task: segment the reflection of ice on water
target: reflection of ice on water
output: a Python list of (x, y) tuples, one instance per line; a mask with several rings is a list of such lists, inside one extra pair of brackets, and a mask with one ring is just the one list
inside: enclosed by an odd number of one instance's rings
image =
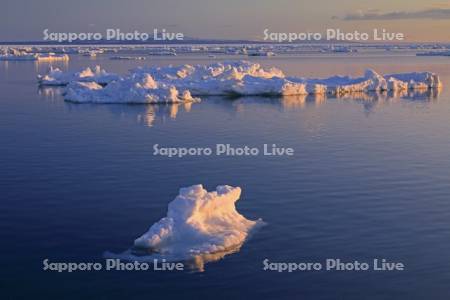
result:
[(49, 99), (52, 100), (53, 100), (58, 97), (62, 96), (63, 92), (63, 89), (58, 87), (51, 87), (53, 88), (45, 87), (39, 87), (38, 89), (38, 93), (39, 95)]
[(186, 261), (187, 266), (192, 269), (203, 273), (205, 264), (212, 262), (218, 261), (222, 259), (227, 255), (233, 254), (239, 252), (242, 245), (240, 245), (237, 247), (231, 248), (225, 251), (221, 251), (219, 252), (206, 254), (196, 255), (190, 260)]
[(37, 61), (33, 61), (35, 72), (37, 74), (46, 73), (51, 68), (58, 68), (66, 72), (69, 68), (69, 62), (68, 60), (56, 61), (43, 61), (35, 60)]
[[(279, 97), (263, 97), (259, 96), (245, 97), (240, 97), (233, 99), (225, 99), (222, 97), (206, 97), (203, 102), (225, 107), (239, 113), (252, 110), (254, 106), (268, 106), (281, 111), (289, 111), (304, 110), (313, 107), (317, 108), (323, 105), (328, 101), (351, 101), (361, 104), (364, 108), (365, 113), (369, 114), (373, 112), (375, 108), (401, 101), (418, 101), (423, 103), (427, 103), (437, 101), (443, 88), (431, 88), (433, 89), (411, 90), (384, 92), (373, 92), (369, 93), (359, 92), (345, 94), (338, 96), (330, 96), (330, 98), (325, 94), (287, 96)], [(151, 128), (157, 121), (164, 123), (168, 119), (175, 119), (180, 111), (190, 112), (193, 105), (198, 105), (191, 103), (179, 104), (149, 106), (144, 114), (138, 114), (137, 121)]]
[(376, 92), (366, 93), (360, 92), (344, 94), (335, 98), (346, 100), (363, 101), (384, 101), (407, 100), (415, 100), (430, 101), (437, 100), (443, 88), (432, 88), (430, 89), (402, 90), (397, 91), (381, 92)]
[(143, 124), (148, 127), (152, 127), (158, 119), (163, 122), (166, 122), (167, 117), (171, 119), (175, 119), (182, 108), (186, 112), (190, 112), (192, 108), (192, 103), (185, 103), (183, 104), (179, 104), (157, 105), (150, 105), (146, 106), (146, 111), (137, 115), (136, 119), (138, 123)]
[(67, 106), (72, 110), (91, 110), (95, 109), (106, 110), (121, 118), (130, 118), (138, 123), (148, 127), (152, 127), (160, 123), (164, 123), (176, 119), (180, 113), (190, 113), (195, 105), (207, 105), (218, 106), (227, 110), (238, 113), (246, 111), (251, 111), (256, 107), (264, 106), (283, 111), (294, 111), (320, 107), (328, 102), (339, 101), (351, 101), (362, 105), (366, 114), (373, 113), (376, 108), (401, 101), (416, 102), (426, 104), (437, 101), (442, 91), (442, 88), (438, 88), (384, 92), (357, 92), (344, 94), (337, 96), (330, 96), (325, 94), (303, 95), (276, 97), (251, 96), (247, 97), (227, 98), (217, 96), (213, 97), (203, 97), (202, 103), (157, 104), (157, 105), (150, 104), (135, 105), (119, 104), (101, 105), (93, 104), (85, 106), (71, 103), (63, 102), (62, 96), (64, 89), (57, 87), (41, 87), (37, 90), (39, 95), (56, 103), (60, 103)]
[(440, 88), (436, 88), (424, 90), (413, 91), (409, 91), (407, 95), (402, 97), (402, 98), (412, 100), (423, 100), (432, 101), (437, 100), (441, 93), (443, 88), (442, 87)]
[(270, 97), (252, 96), (236, 98), (236, 99), (232, 101), (232, 107), (238, 112), (242, 112), (248, 108), (253, 105), (270, 105), (274, 107), (277, 107), (283, 110), (288, 110), (305, 109), (308, 105), (312, 105), (317, 107), (321, 105), (326, 102), (326, 95), (320, 94), (316, 94), (312, 95), (299, 95), (276, 97)]
[(326, 95), (324, 94), (315, 94), (313, 95), (307, 95), (289, 96), (285, 96), (280, 99), (281, 105), (283, 108), (288, 109), (305, 108), (305, 106), (309, 104), (313, 104), (314, 106), (318, 107), (326, 102)]
[(63, 92), (64, 94), (64, 89), (60, 87), (49, 88), (45, 87), (39, 87), (37, 91), (39, 98), (44, 100), (52, 105), (62, 107), (66, 104), (60, 100), (62, 97)]
[(240, 97), (232, 101), (232, 105), (237, 113), (250, 109), (252, 105), (270, 105), (276, 108), (289, 111), (306, 109), (311, 106), (318, 107), (324, 104), (328, 101), (351, 101), (362, 104), (366, 112), (371, 112), (376, 107), (400, 101), (420, 101), (425, 103), (437, 101), (442, 91), (442, 88), (433, 88), (429, 89), (423, 89), (381, 92), (355, 92), (343, 94), (335, 96), (330, 96), (326, 94), (304, 95), (288, 96), (268, 98), (266, 97)]
[(179, 257), (167, 255), (163, 255), (142, 249), (130, 249), (118, 254), (114, 253), (108, 251), (103, 254), (104, 257), (109, 259), (119, 259), (125, 261), (132, 261), (153, 263), (155, 260), (160, 262), (164, 260), (164, 261), (169, 262), (182, 262), (185, 267), (185, 270), (188, 270), (196, 272), (204, 272), (206, 264), (218, 261), (224, 258), (225, 256), (237, 253), (239, 252), (243, 244), (230, 248), (224, 251), (220, 251), (212, 253), (206, 253), (193, 255), (186, 259), (180, 259)]
[(404, 90), (402, 91), (378, 92), (368, 93), (354, 93), (343, 95), (336, 98), (339, 100), (349, 101), (353, 101), (361, 104), (364, 108), (365, 114), (370, 114), (378, 107), (386, 106), (396, 102), (403, 101), (410, 101), (408, 102), (417, 101), (425, 104), (437, 101), (442, 91), (442, 88), (432, 88), (430, 89)]
[(10, 66), (13, 66), (19, 64), (28, 63), (32, 63), (34, 68), (34, 70), (37, 74), (48, 71), (49, 66), (56, 66), (62, 69), (63, 70), (68, 70), (69, 65), (69, 61), (41, 61), (37, 60), (29, 61), (10, 61), (4, 60), (6, 61), (0, 61), (0, 67), (4, 68), (5, 71), (8, 71)]
[(118, 104), (100, 105), (96, 104), (82, 105), (74, 103), (64, 102), (62, 97), (64, 93), (64, 88), (55, 86), (50, 87), (42, 86), (37, 89), (37, 94), (43, 98), (55, 104), (67, 106), (72, 111), (91, 111), (96, 109), (101, 110), (106, 110), (110, 112), (114, 115), (120, 118), (130, 118), (138, 123), (148, 127), (152, 127), (158, 123), (164, 123), (169, 120), (175, 120), (180, 113), (187, 113), (192, 111), (193, 105), (199, 105), (196, 103), (188, 102), (190, 103), (160, 104), (144, 104), (140, 105)]

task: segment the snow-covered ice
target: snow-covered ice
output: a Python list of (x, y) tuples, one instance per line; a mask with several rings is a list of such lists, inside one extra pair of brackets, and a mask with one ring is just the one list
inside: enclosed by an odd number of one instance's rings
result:
[(148, 74), (141, 76), (138, 75), (120, 79), (107, 84), (104, 88), (100, 85), (94, 82), (73, 82), (68, 85), (66, 89), (65, 99), (72, 102), (85, 103), (147, 103), (151, 104), (160, 103), (172, 103), (195, 102), (199, 102), (200, 99), (192, 97), (188, 90), (180, 91), (172, 85), (159, 84)]
[[(174, 103), (192, 101), (197, 101), (195, 97), (217, 95), (258, 96), (281, 96), (304, 95), (344, 95), (350, 93), (395, 91), (438, 88), (442, 86), (440, 79), (435, 73), (427, 72), (382, 75), (368, 68), (363, 76), (355, 78), (347, 76), (334, 76), (327, 78), (310, 78), (287, 76), (280, 70), (276, 68), (264, 68), (259, 64), (246, 61), (215, 63), (208, 65), (191, 65), (156, 67), (141, 67), (131, 70), (127, 76), (120, 76), (107, 73), (98, 66), (94, 72), (88, 69), (74, 75), (63, 73), (59, 70), (55, 69), (50, 70), (49, 74), (40, 77), (40, 83), (44, 85), (62, 85), (71, 83), (67, 89), (66, 100), (82, 103)], [(93, 85), (77, 84), (76, 81), (91, 81), (107, 87), (100, 87)]]
[(388, 80), (388, 84), (398, 85), (402, 86), (399, 88), (391, 88), (388, 90), (402, 90), (409, 89), (413, 90), (431, 88), (438, 88), (442, 86), (442, 84), (439, 78), (436, 74), (428, 72), (415, 72), (413, 73), (409, 73), (389, 74), (384, 76)]
[(115, 80), (119, 80), (120, 76), (113, 74), (107, 72), (99, 66), (97, 66), (93, 69), (89, 68), (89, 67), (79, 72), (74, 73), (70, 73), (64, 72), (57, 68), (50, 66), (48, 73), (45, 75), (38, 75), (38, 81), (40, 85), (53, 86), (62, 86), (77, 82), (94, 82), (103, 85), (105, 85)]
[(146, 57), (140, 56), (113, 56), (109, 58), (112, 60), (146, 60)]
[(52, 53), (48, 53), (46, 54), (38, 54), (37, 59), (40, 62), (44, 62), (61, 61), (69, 61), (69, 55), (65, 54), (58, 54)]
[(67, 61), (71, 58), (66, 54), (56, 54), (52, 52), (44, 53), (33, 53), (31, 49), (23, 49), (7, 48), (9, 49), (4, 49), (0, 55), (0, 60), (7, 61), (37, 61), (42, 62), (63, 61)]
[(3, 48), (0, 54), (0, 61), (33, 61), (37, 60), (38, 54), (28, 52), (29, 49), (23, 49), (7, 48)]
[[(209, 261), (219, 259), (229, 253), (237, 251), (248, 238), (253, 230), (265, 223), (260, 219), (255, 221), (247, 219), (237, 211), (235, 205), (241, 194), (241, 188), (226, 185), (217, 187), (215, 191), (209, 192), (200, 185), (194, 185), (186, 188), (181, 188), (178, 195), (168, 206), (167, 216), (152, 225), (147, 232), (135, 240), (134, 245), (136, 249), (147, 249), (153, 254), (149, 257), (157, 257), (169, 260), (196, 260)], [(133, 255), (128, 251), (119, 256), (126, 259), (139, 260), (138, 256)]]
[(169, 204), (167, 216), (152, 225), (148, 231), (140, 237), (136, 239), (134, 245), (140, 248), (146, 248), (162, 254), (167, 253), (171, 254), (188, 255), (219, 252), (242, 244), (248, 236), (251, 229), (262, 221), (250, 221), (236, 211), (235, 204), (241, 194), (240, 187), (224, 186), (217, 186), (216, 191), (210, 192), (206, 191), (201, 184), (185, 188), (181, 188), (178, 196)]

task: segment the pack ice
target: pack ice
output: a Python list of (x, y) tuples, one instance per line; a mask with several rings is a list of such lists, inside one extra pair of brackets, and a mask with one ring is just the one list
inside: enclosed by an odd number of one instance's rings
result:
[[(318, 94), (341, 95), (358, 92), (371, 92), (396, 91), (439, 88), (442, 84), (437, 74), (429, 72), (393, 74), (381, 75), (373, 70), (367, 70), (363, 76), (355, 78), (348, 76), (334, 76), (327, 78), (310, 78), (287, 76), (280, 70), (276, 68), (265, 69), (259, 64), (246, 61), (217, 63), (207, 65), (191, 65), (156, 67), (141, 67), (130, 71), (128, 75), (114, 79), (114, 75), (108, 74), (112, 80), (100, 82), (99, 78), (92, 76), (84, 78), (52, 70), (46, 76), (40, 77), (41, 84), (68, 84), (65, 100), (82, 103), (88, 102), (99, 103), (167, 103), (197, 101), (194, 97), (214, 95), (257, 96), (281, 96)], [(79, 82), (93, 81), (84, 84)]]
[(0, 61), (35, 61), (44, 62), (63, 61), (67, 61), (71, 58), (66, 54), (56, 54), (52, 52), (46, 53), (34, 53), (28, 50), (27, 51), (13, 48), (7, 48), (0, 51)]

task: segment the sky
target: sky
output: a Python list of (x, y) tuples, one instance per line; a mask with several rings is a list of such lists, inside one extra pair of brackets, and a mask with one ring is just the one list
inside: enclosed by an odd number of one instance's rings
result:
[(327, 0), (195, 0), (130, 0), (126, 1), (116, 0), (2, 0), (2, 8), (0, 12), (0, 41), (43, 40), (43, 30), (48, 28), (50, 32), (104, 32), (109, 28), (117, 28), (124, 32), (137, 30), (143, 32), (152, 32), (154, 28), (175, 32), (180, 32), (189, 37), (221, 39), (262, 39), (264, 30), (271, 32), (324, 32), (329, 28), (338, 28), (346, 32), (372, 32), (374, 28), (403, 33), (407, 42), (450, 42), (450, 1), (416, 0)]

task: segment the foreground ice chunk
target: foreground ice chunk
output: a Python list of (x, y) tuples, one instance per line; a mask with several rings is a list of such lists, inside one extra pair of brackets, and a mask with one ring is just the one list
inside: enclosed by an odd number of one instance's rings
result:
[(147, 232), (135, 240), (134, 246), (141, 248), (146, 248), (158, 253), (187, 258), (199, 254), (210, 254), (238, 247), (246, 240), (250, 232), (257, 224), (262, 224), (261, 220), (256, 221), (248, 220), (236, 211), (235, 203), (239, 199), (241, 192), (240, 187), (218, 186), (214, 192), (207, 192), (201, 184), (185, 188), (181, 188), (178, 196), (169, 204), (167, 216), (151, 226)]

